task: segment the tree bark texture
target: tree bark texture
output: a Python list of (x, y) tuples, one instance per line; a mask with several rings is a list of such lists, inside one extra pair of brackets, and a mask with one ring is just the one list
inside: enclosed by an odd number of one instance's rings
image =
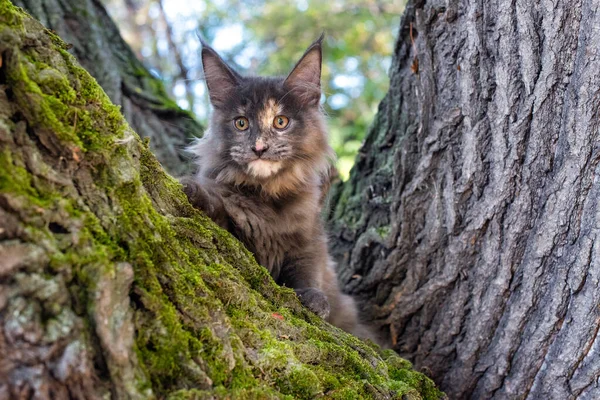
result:
[(24, 8), (48, 28), (53, 30), (72, 47), (71, 51), (82, 65), (98, 82), (114, 104), (121, 106), (123, 114), (131, 126), (141, 137), (150, 138), (150, 148), (170, 174), (181, 175), (190, 171), (191, 165), (184, 157), (183, 148), (190, 143), (192, 137), (201, 135), (202, 129), (191, 114), (178, 107), (173, 100), (169, 99), (161, 82), (151, 75), (120, 36), (118, 28), (107, 13), (100, 0), (16, 0), (14, 4)]
[(334, 196), (331, 216), (332, 240), (346, 291), (363, 297), (364, 312), (388, 332), (395, 350), (431, 375), (451, 399), (600, 399), (600, 324), (600, 209), (599, 124), (600, 90), (600, 2), (596, 0), (551, 1), (509, 0), (409, 1), (401, 26), (390, 73), (391, 86), (365, 142), (349, 179)]
[(68, 47), (60, 38), (6, 0), (0, 0), (0, 399), (232, 399), (308, 399), (319, 397), (346, 399), (437, 399), (443, 396), (428, 378), (412, 369), (409, 362), (334, 328), (302, 307), (292, 290), (279, 287), (241, 244), (190, 205), (178, 182), (166, 174), (148, 147), (131, 128), (94, 79), (69, 54)]

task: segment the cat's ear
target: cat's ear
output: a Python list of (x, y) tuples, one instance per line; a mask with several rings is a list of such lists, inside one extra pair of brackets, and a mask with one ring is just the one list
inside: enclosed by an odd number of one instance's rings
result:
[(217, 53), (202, 40), (202, 51), (201, 55), (204, 73), (205, 78), (209, 93), (209, 97), (212, 105), (217, 108), (221, 107), (233, 93), (238, 85), (242, 78), (239, 74), (229, 67)]
[(322, 57), (322, 42), (325, 34), (322, 34), (306, 51), (284, 82), (284, 86), (290, 90), (292, 90), (301, 101), (307, 105), (318, 105), (321, 95), (321, 88), (320, 84)]

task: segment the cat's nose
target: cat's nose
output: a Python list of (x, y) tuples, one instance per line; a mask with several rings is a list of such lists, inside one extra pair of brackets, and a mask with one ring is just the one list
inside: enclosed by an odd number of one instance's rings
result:
[(252, 151), (259, 157), (269, 149), (269, 146), (265, 144), (259, 143), (257, 143), (251, 147)]

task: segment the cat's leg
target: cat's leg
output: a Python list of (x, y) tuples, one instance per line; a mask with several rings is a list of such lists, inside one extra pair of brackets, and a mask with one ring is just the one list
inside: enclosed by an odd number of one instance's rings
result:
[(330, 261), (328, 267), (324, 276), (323, 289), (330, 303), (331, 311), (327, 321), (333, 325), (338, 327), (362, 339), (369, 339), (383, 347), (387, 344), (380, 338), (371, 327), (360, 321), (358, 308), (354, 299), (350, 296), (342, 293), (337, 282), (337, 277), (335, 273), (334, 263)]
[(224, 206), (223, 199), (217, 191), (212, 188), (210, 184), (201, 184), (193, 177), (185, 177), (180, 179), (180, 182), (183, 186), (183, 190), (191, 204), (195, 207), (200, 209), (206, 213), (211, 219), (222, 227), (227, 229), (228, 217)]
[(312, 247), (310, 247), (286, 260), (277, 279), (278, 283), (294, 289), (300, 300), (303, 305), (325, 320), (330, 316), (330, 305), (327, 296), (323, 291), (323, 273), (324, 275), (327, 259), (327, 254)]
[(295, 289), (296, 294), (303, 305), (323, 319), (327, 319), (330, 314), (330, 305), (327, 297), (324, 292), (319, 289), (312, 287), (306, 288), (299, 288)]
[(355, 333), (358, 323), (358, 311), (354, 299), (349, 296), (342, 293), (339, 288), (333, 262), (329, 261), (323, 277), (323, 289), (329, 299), (331, 307), (331, 315), (327, 320), (332, 324), (350, 333)]
[(331, 306), (331, 312), (327, 321), (331, 324), (364, 340), (368, 339), (381, 346), (384, 347), (385, 343), (374, 331), (372, 328), (360, 321), (358, 310), (355, 300), (350, 296), (342, 293), (337, 289), (334, 291), (325, 290)]

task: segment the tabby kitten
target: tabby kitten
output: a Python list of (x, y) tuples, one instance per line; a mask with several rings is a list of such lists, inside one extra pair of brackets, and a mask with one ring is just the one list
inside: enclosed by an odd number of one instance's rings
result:
[(328, 144), (324, 119), (319, 103), (321, 94), (320, 83), (323, 35), (311, 45), (287, 77), (243, 77), (227, 65), (213, 49), (203, 43), (202, 61), (210, 99), (214, 109), (206, 135), (187, 149), (197, 157), (198, 172), (194, 177), (183, 180), (185, 191), (193, 205), (205, 211), (211, 218), (238, 238), (254, 253), (257, 261), (267, 269), (277, 283), (293, 288), (305, 306), (338, 327), (362, 337), (370, 336), (367, 330), (358, 323), (356, 307), (352, 298), (341, 293), (338, 286), (333, 263), (328, 253), (327, 240), (320, 214), (324, 195), (329, 182), (329, 172), (334, 153)]

